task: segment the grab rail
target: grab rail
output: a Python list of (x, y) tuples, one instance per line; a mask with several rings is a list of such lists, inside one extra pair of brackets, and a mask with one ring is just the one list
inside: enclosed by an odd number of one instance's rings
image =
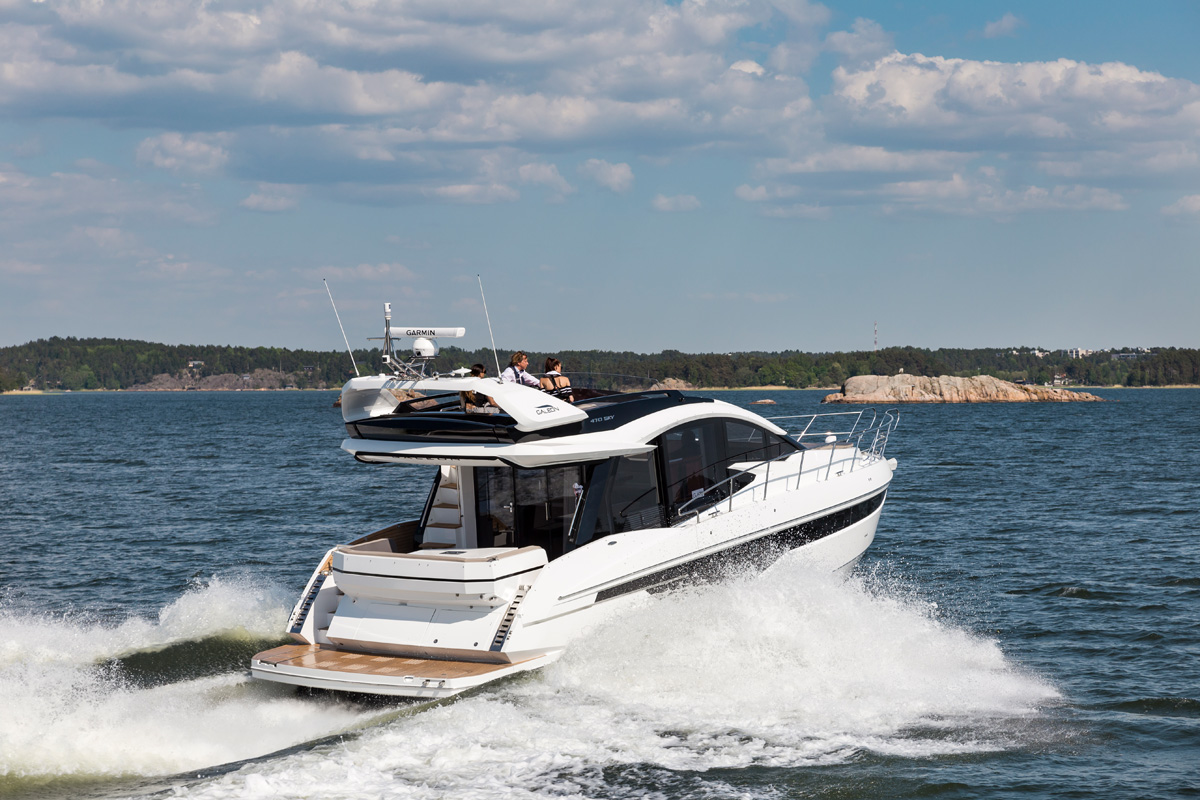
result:
[[(828, 448), (830, 452), (829, 462), (816, 467), (816, 471), (825, 470), (825, 479), (829, 477), (838, 450), (852, 448), (849, 471), (853, 472), (858, 466), (861, 453), (863, 467), (883, 459), (890, 434), (898, 424), (899, 412), (893, 409), (886, 410), (881, 420), (873, 407), (856, 411), (767, 418), (778, 424), (778, 420), (808, 420), (799, 434), (788, 431), (789, 438), (795, 439), (800, 446), (800, 462), (796, 483), (797, 490), (804, 476), (804, 461), (808, 452)], [(701, 494), (680, 505), (677, 512), (680, 523), (689, 516), (696, 515), (714, 504), (704, 505), (702, 501), (724, 487), (733, 485), (742, 476), (766, 466), (767, 470), (763, 480), (764, 501), (770, 484), (770, 464), (795, 456), (795, 450), (756, 463), (703, 490)], [(809, 432), (817, 420), (831, 417), (853, 417), (853, 423), (848, 431)], [(751, 483), (743, 487), (729, 491), (728, 498), (731, 510), (733, 500), (744, 488), (755, 489)], [(823, 436), (821, 444), (807, 444), (802, 440), (807, 436)], [(860, 430), (858, 425), (869, 411), (872, 420)]]

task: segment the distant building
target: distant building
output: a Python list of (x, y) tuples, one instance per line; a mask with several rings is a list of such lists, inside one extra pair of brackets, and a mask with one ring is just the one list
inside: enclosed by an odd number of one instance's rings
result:
[(188, 368), (191, 369), (201, 368), (205, 366), (205, 362), (201, 360), (188, 360)]
[(1066, 353), (1069, 358), (1078, 359), (1093, 355), (1096, 351), (1088, 349), (1070, 349), (1066, 350)]

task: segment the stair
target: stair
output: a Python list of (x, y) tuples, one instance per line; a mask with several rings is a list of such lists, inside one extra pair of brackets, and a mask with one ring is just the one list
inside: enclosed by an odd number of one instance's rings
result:
[(459, 471), (457, 466), (442, 466), (436, 495), (425, 525), (422, 549), (442, 549), (451, 548), (465, 543), (465, 533), (463, 529), (463, 516), (459, 486)]
[(494, 652), (500, 651), (506, 639), (516, 615), (518, 607), (529, 589), (528, 585), (520, 586), (503, 619), (497, 630), (492, 643), (489, 649)]
[(309, 612), (329, 573), (324, 571), (319, 573), (294, 614), (289, 629), (289, 633), (300, 633)]

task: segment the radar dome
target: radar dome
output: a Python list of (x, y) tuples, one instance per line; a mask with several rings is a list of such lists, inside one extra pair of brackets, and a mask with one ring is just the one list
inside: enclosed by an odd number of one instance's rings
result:
[(413, 352), (414, 356), (422, 358), (431, 358), (437, 356), (439, 352), (439, 347), (434, 339), (423, 337), (417, 337), (413, 343)]

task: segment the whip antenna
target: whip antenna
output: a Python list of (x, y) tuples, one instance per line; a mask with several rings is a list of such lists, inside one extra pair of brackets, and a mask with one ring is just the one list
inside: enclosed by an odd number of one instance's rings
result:
[(486, 298), (484, 294), (481, 277), (477, 273), (477, 278), (479, 282), (480, 291), (488, 327), (497, 371), (497, 377), (499, 380), (501, 373), (498, 357), (495, 346), (494, 337), (486, 304)]
[(330, 299), (336, 317), (350, 356), (356, 377), (360, 375), (359, 374), (355, 360), (343, 327), (328, 285), (325, 278), (322, 279)]

